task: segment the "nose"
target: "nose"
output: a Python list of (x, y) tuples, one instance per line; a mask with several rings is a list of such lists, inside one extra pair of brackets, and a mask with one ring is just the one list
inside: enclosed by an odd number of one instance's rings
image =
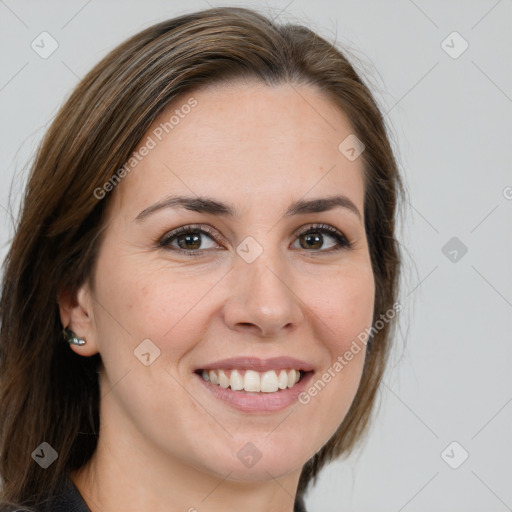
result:
[(271, 255), (265, 250), (254, 262), (248, 263), (237, 257), (233, 269), (230, 273), (231, 282), (229, 296), (225, 303), (224, 310), (225, 323), (230, 329), (241, 332), (249, 332), (261, 337), (277, 337), (282, 334), (296, 329), (304, 318), (301, 298), (296, 294), (291, 273), (285, 262), (277, 255)]

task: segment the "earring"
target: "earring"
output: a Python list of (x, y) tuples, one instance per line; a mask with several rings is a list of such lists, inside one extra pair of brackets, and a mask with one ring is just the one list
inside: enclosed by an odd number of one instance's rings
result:
[(77, 345), (81, 346), (85, 344), (86, 342), (85, 338), (82, 338), (76, 335), (74, 332), (67, 328), (63, 328), (63, 336), (66, 341), (70, 344)]

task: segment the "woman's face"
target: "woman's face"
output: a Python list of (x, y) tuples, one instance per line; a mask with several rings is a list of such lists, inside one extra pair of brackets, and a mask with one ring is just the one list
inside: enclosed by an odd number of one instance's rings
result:
[[(73, 330), (89, 339), (86, 346), (72, 349), (85, 356), (99, 351), (103, 360), (101, 412), (102, 425), (153, 463), (176, 464), (235, 480), (266, 479), (295, 472), (328, 441), (346, 415), (360, 382), (365, 353), (364, 347), (340, 370), (333, 369), (360, 333), (371, 326), (375, 288), (364, 225), (363, 158), (349, 158), (337, 148), (353, 131), (346, 117), (315, 89), (306, 86), (233, 84), (201, 90), (179, 99), (156, 120), (139, 145), (137, 161), (115, 189), (108, 210), (108, 221), (91, 286), (85, 285), (78, 296), (88, 322), (71, 322)], [(265, 391), (248, 391), (237, 388), (263, 385)], [(306, 372), (297, 384), (292, 369)], [(340, 196), (331, 204), (318, 201)], [(318, 381), (316, 394), (308, 391)]]

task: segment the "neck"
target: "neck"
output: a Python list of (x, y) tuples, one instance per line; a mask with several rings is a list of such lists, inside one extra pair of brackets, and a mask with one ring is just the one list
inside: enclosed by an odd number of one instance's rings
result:
[(126, 468), (121, 472), (118, 463), (108, 464), (98, 451), (90, 462), (83, 469), (71, 473), (71, 478), (92, 512), (112, 512), (120, 510), (127, 512), (146, 510), (157, 512), (219, 512), (227, 509), (248, 512), (293, 512), (298, 476), (292, 475), (263, 482), (239, 482), (202, 473), (192, 468), (185, 468), (181, 471), (169, 468), (165, 475), (156, 469), (152, 470), (143, 465), (132, 471)]
[(157, 448), (151, 446), (124, 424), (117, 425), (114, 417), (103, 418), (101, 422), (97, 448), (91, 460), (81, 469), (69, 475), (92, 512), (106, 512), (151, 510), (155, 512), (218, 512), (228, 509), (249, 512), (293, 512), (296, 492), (300, 475), (300, 468), (276, 479), (268, 471), (258, 480), (241, 481), (230, 478), (230, 474), (213, 474), (191, 465), (189, 461), (170, 457)]

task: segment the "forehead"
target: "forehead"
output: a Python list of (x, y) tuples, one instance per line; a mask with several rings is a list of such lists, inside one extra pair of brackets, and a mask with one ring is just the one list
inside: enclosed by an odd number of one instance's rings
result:
[(116, 194), (119, 207), (133, 209), (140, 208), (169, 194), (210, 195), (231, 203), (238, 201), (248, 208), (261, 205), (263, 199), (273, 203), (280, 198), (288, 202), (309, 193), (315, 196), (338, 192), (350, 196), (362, 213), (364, 189), (362, 157), (350, 162), (337, 147), (353, 130), (346, 115), (318, 90), (310, 86), (285, 84), (271, 87), (257, 83), (232, 83), (212, 86), (181, 95), (162, 112), (147, 131), (136, 150), (140, 157), (135, 166), (122, 181)]

